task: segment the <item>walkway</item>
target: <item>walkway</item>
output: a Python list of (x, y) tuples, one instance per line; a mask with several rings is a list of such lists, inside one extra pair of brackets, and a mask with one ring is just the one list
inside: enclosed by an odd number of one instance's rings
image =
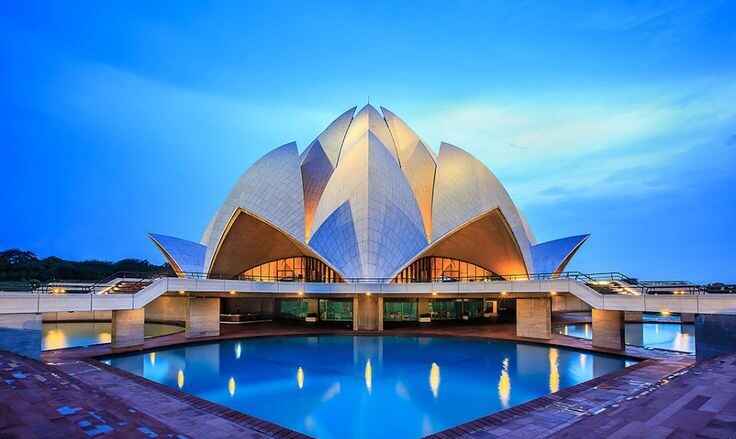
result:
[[(227, 297), (231, 294), (245, 293), (267, 297), (356, 297), (370, 292), (385, 298), (397, 297), (456, 298), (460, 296), (473, 297), (489, 296), (511, 298), (548, 297), (551, 292), (572, 294), (592, 307), (600, 310), (718, 314), (736, 314), (736, 294), (701, 294), (697, 295), (653, 294), (602, 294), (584, 282), (575, 279), (561, 278), (538, 280), (471, 282), (384, 283), (370, 281), (346, 283), (296, 282), (270, 282), (162, 277), (154, 280), (135, 293), (87, 294), (42, 294), (0, 291), (0, 314), (19, 314), (72, 311), (107, 311), (140, 309), (163, 294), (185, 291), (190, 294), (202, 294), (214, 297)], [(115, 279), (102, 290), (108, 292), (125, 279)]]
[(62, 372), (56, 368), (0, 350), (0, 438), (88, 438), (104, 435), (121, 437), (142, 438), (162, 437), (167, 438), (184, 438), (173, 430), (110, 395), (102, 389), (90, 386)]
[(554, 435), (557, 438), (602, 437), (613, 439), (636, 438), (736, 438), (736, 354), (702, 363), (681, 376), (660, 386), (652, 393), (622, 402), (595, 416), (588, 417)]

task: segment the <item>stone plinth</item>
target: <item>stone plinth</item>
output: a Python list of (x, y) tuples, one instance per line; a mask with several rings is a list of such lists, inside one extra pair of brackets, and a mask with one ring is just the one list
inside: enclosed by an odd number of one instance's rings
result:
[(133, 310), (117, 310), (112, 312), (112, 321), (111, 325), (112, 329), (112, 348), (120, 348), (141, 345), (144, 343), (144, 332), (145, 310), (142, 308)]
[(383, 331), (383, 297), (360, 295), (353, 298), (353, 330), (360, 331)]
[(220, 298), (216, 297), (189, 297), (187, 308), (186, 328), (185, 332), (186, 338), (191, 338), (215, 336), (219, 336), (220, 332)]
[(613, 311), (592, 309), (592, 343), (593, 347), (614, 350), (623, 350), (625, 347), (625, 336), (624, 311)]
[(551, 303), (550, 298), (540, 298), (516, 299), (516, 335), (520, 337), (544, 339), (551, 339)]

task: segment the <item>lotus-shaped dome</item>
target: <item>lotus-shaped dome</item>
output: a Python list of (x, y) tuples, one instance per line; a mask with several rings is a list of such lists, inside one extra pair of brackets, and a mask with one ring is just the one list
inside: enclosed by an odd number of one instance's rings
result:
[(459, 147), (442, 142), (437, 156), (406, 123), (389, 110), (367, 105), (355, 114), (355, 107), (339, 115), (300, 155), (295, 142), (278, 147), (254, 163), (240, 178), (206, 229), (199, 243), (157, 234), (149, 235), (180, 276), (199, 271), (210, 276), (250, 276), (273, 279), (295, 278), (316, 281), (335, 281), (367, 278), (384, 281), (425, 281), (451, 277), (528, 275), (532, 273), (560, 273), (588, 235), (581, 235), (537, 244), (525, 220), (499, 181), (486, 166)]

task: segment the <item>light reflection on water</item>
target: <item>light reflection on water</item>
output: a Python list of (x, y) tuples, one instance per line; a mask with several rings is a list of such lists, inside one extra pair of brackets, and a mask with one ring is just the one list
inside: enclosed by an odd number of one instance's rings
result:
[(421, 337), (323, 336), (246, 339), (167, 349), (149, 353), (112, 357), (105, 361), (111, 365), (200, 397), (320, 438), (371, 437), (411, 438), (436, 432), (614, 371), (634, 363), (623, 358), (542, 346), (471, 339)]
[(559, 362), (558, 364), (559, 353), (558, 349), (554, 348), (550, 348), (548, 358), (549, 356), (550, 370), (549, 381), (549, 385), (550, 393), (554, 393), (558, 391), (560, 385)]
[(429, 380), (431, 390), (435, 399), (438, 398), (439, 393), (440, 379), (441, 381), (440, 373), (440, 369), (438, 364), (433, 362), (430, 369)]
[[(111, 322), (64, 322), (54, 323), (48, 322), (43, 324), (42, 345), (42, 350), (49, 350), (108, 343), (111, 342)], [(144, 327), (145, 337), (160, 336), (182, 331), (184, 329), (178, 326), (154, 323), (146, 323)]]
[(502, 363), (503, 367), (501, 371), (498, 387), (499, 399), (501, 403), (501, 407), (505, 409), (509, 407), (509, 402), (511, 391), (511, 382), (508, 371), (509, 367), (509, 359), (505, 358)]
[[(695, 330), (693, 324), (666, 323), (626, 323), (625, 328), (626, 344), (640, 346), (691, 353), (695, 353)], [(592, 327), (590, 323), (566, 324), (556, 329), (558, 333), (569, 336), (587, 339), (592, 339)]]

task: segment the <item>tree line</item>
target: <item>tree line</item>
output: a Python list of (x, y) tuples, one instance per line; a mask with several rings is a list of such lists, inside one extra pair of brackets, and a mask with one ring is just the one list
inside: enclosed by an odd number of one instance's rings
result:
[(77, 261), (66, 260), (53, 256), (42, 259), (38, 258), (33, 252), (16, 249), (11, 249), (0, 252), (0, 281), (39, 281), (44, 282), (56, 280), (70, 280), (93, 281), (99, 280), (118, 272), (138, 272), (142, 273), (163, 272), (173, 272), (167, 264), (159, 265), (153, 264), (146, 260), (134, 259), (123, 259), (115, 262), (95, 260)]

